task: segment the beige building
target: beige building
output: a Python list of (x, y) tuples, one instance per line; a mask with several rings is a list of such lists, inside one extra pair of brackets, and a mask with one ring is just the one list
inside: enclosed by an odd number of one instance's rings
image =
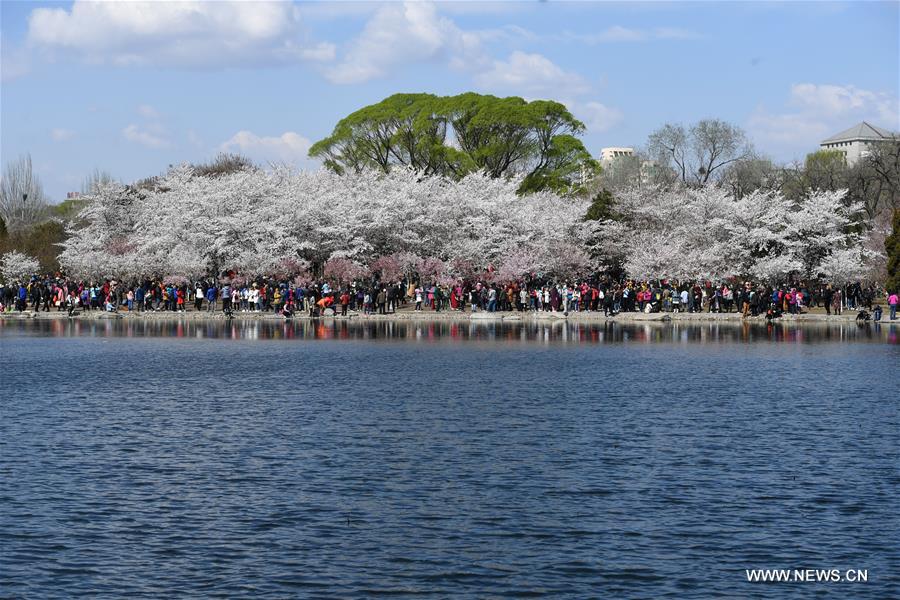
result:
[(609, 163), (618, 157), (629, 156), (634, 156), (634, 148), (628, 147), (607, 147), (600, 150), (600, 163)]
[(896, 139), (896, 134), (866, 122), (862, 122), (852, 127), (832, 136), (820, 143), (821, 148), (825, 150), (835, 150), (843, 152), (847, 165), (851, 166), (868, 153), (869, 145)]
[(627, 181), (631, 184), (647, 185), (658, 177), (660, 173), (660, 168), (655, 161), (644, 158), (637, 154), (633, 147), (607, 147), (600, 150), (599, 162), (604, 170), (605, 176), (621, 183)]

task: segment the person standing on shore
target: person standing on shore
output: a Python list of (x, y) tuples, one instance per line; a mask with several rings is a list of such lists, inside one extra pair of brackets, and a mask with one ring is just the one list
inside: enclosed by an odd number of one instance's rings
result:
[[(240, 301), (242, 305), (246, 303), (248, 312), (253, 312), (256, 310), (259, 299), (259, 291), (255, 283), (250, 283), (252, 284), (242, 286), (242, 290), (246, 289), (247, 293), (246, 298), (246, 302), (243, 295), (240, 296)], [(237, 305), (235, 304), (235, 310), (237, 309)]]
[(204, 295), (204, 292), (202, 284), (198, 282), (195, 288), (195, 310), (199, 312), (202, 308), (202, 303)]
[(895, 291), (889, 295), (888, 301), (890, 314), (890, 320), (896, 320), (897, 308), (900, 301), (897, 291)]
[(221, 293), (223, 312), (227, 313), (231, 312), (232, 307), (231, 286), (227, 283), (225, 283), (222, 288)]
[(213, 312), (216, 310), (217, 290), (215, 284), (210, 284), (206, 291), (206, 297), (208, 304), (208, 312)]

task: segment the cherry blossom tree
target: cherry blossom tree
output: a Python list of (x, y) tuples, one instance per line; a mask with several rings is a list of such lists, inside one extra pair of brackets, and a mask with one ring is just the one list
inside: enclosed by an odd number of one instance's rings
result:
[[(585, 246), (595, 225), (582, 222), (587, 202), (544, 192), (518, 197), (516, 180), (493, 179), (477, 173), (456, 181), (438, 177), (424, 177), (413, 170), (395, 169), (388, 174), (367, 171), (342, 177), (327, 171), (297, 173), (281, 168), (272, 171), (246, 170), (210, 176), (196, 174), (190, 167), (180, 166), (144, 185), (127, 187), (111, 181), (98, 185), (76, 224), (72, 225), (60, 260), (72, 273), (95, 276), (138, 277), (165, 273), (193, 277), (235, 271), (250, 276), (283, 272), (292, 275), (282, 267), (290, 261), (302, 261), (312, 272), (320, 272), (328, 260), (340, 258), (367, 265), (390, 281), (418, 271), (423, 256), (431, 260), (426, 269), (434, 277), (444, 274), (461, 275), (454, 265), (469, 264), (469, 272), (478, 272), (515, 251), (537, 258), (545, 255), (545, 247)], [(544, 267), (536, 262), (531, 270)]]
[(434, 257), (427, 257), (419, 260), (416, 266), (416, 270), (420, 276), (428, 280), (435, 281), (443, 277), (446, 272), (446, 265), (441, 259)]
[(854, 271), (872, 257), (855, 249), (868, 241), (853, 226), (860, 206), (847, 202), (843, 192), (812, 192), (798, 203), (774, 191), (759, 190), (736, 198), (728, 188), (711, 185), (694, 188), (625, 188), (618, 193), (615, 209), (618, 221), (584, 221), (589, 202), (542, 192), (519, 197), (517, 180), (495, 179), (476, 173), (455, 181), (398, 168), (386, 174), (368, 171), (342, 176), (327, 171), (309, 172), (244, 170), (209, 176), (182, 165), (155, 179), (133, 186), (104, 181), (96, 186), (79, 218), (71, 224), (60, 260), (70, 272), (79, 276), (128, 278), (167, 275), (194, 278), (232, 272), (251, 278), (264, 274), (307, 281), (317, 272), (336, 279), (360, 276), (361, 264), (388, 282), (405, 277), (514, 279), (530, 273), (569, 278), (587, 275), (602, 267), (622, 266), (630, 276), (644, 278), (724, 278), (739, 276), (771, 281), (792, 277), (838, 276)]
[(373, 273), (378, 273), (382, 281), (389, 282), (395, 281), (399, 279), (403, 273), (401, 266), (395, 255), (386, 255), (378, 258), (371, 263), (370, 268)]
[(337, 257), (327, 260), (324, 266), (323, 273), (325, 278), (341, 284), (349, 283), (356, 279), (363, 277), (367, 274), (367, 269), (361, 265), (351, 260), (344, 258)]
[(736, 199), (731, 191), (723, 187), (708, 185), (703, 187), (660, 190), (635, 187), (621, 192), (616, 207), (622, 220), (598, 222), (591, 252), (617, 260), (631, 276), (641, 278), (720, 279), (736, 276), (749, 277), (765, 281), (777, 281), (793, 276), (809, 278), (822, 274), (835, 277), (851, 272), (864, 273), (866, 255), (860, 251), (866, 237), (854, 232), (854, 220), (862, 208), (857, 204), (846, 205), (844, 192), (814, 191), (798, 203), (775, 191), (759, 190)]
[(10, 251), (0, 257), (0, 275), (2, 275), (2, 279), (8, 283), (24, 280), (30, 276), (37, 273), (40, 267), (38, 260), (32, 256), (16, 251)]

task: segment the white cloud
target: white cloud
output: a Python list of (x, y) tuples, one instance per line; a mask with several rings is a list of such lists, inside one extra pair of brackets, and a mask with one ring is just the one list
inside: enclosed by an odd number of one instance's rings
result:
[(495, 60), (491, 68), (476, 75), (475, 81), (478, 86), (487, 89), (509, 91), (518, 95), (541, 95), (552, 98), (568, 95), (579, 95), (589, 91), (590, 87), (587, 81), (576, 73), (565, 71), (541, 54), (514, 51), (507, 61)]
[[(748, 122), (748, 129), (755, 140), (759, 141), (768, 146), (774, 145), (780, 148), (789, 148), (802, 147), (812, 152), (820, 141), (839, 130), (834, 127), (830, 129), (825, 123), (809, 115), (801, 114), (773, 114), (759, 108), (750, 118)], [(843, 128), (849, 127), (852, 123), (847, 123)]]
[(407, 63), (431, 61), (445, 62), (453, 68), (466, 69), (476, 68), (486, 62), (478, 34), (461, 30), (451, 19), (438, 16), (435, 4), (420, 2), (407, 2), (403, 4), (388, 4), (381, 7), (366, 24), (360, 35), (350, 43), (348, 49), (340, 62), (324, 71), (326, 77), (335, 84), (356, 84), (387, 75), (392, 68)]
[(692, 40), (704, 37), (700, 34), (693, 31), (679, 28), (665, 27), (657, 28), (652, 31), (652, 37), (656, 39), (669, 40)]
[(647, 33), (640, 30), (631, 29), (620, 26), (612, 26), (601, 32), (594, 34), (589, 34), (584, 36), (580, 36), (581, 40), (590, 43), (615, 42), (627, 42), (644, 41), (647, 37)]
[(344, 0), (345, 1), (321, 2), (305, 2), (299, 5), (299, 12), (304, 20), (328, 21), (338, 19), (342, 20), (366, 17), (377, 11), (379, 3), (368, 1), (359, 2)]
[(152, 132), (146, 128), (143, 128), (135, 124), (131, 124), (122, 131), (123, 136), (128, 140), (150, 148), (164, 148), (169, 146), (170, 142), (157, 132)]
[[(449, 11), (451, 5), (418, 2), (381, 5), (367, 22), (359, 36), (352, 40), (339, 62), (324, 69), (325, 76), (335, 84), (354, 84), (385, 76), (405, 64), (426, 62), (443, 63), (452, 68), (472, 74), (477, 87), (490, 92), (533, 98), (575, 99), (564, 103), (594, 131), (605, 131), (623, 119), (620, 111), (596, 101), (580, 101), (592, 91), (591, 83), (579, 74), (564, 69), (542, 54), (515, 50), (505, 59), (489, 59), (483, 44), (494, 42), (537, 42), (547, 38), (513, 24), (494, 29), (464, 31), (450, 18), (439, 15), (437, 9)], [(473, 4), (474, 10), (502, 11), (508, 8), (503, 5), (478, 7)], [(675, 30), (658, 30), (646, 35), (675, 37)], [(626, 32), (617, 30), (609, 33), (624, 36)], [(461, 4), (451, 4), (456, 9)]]
[(158, 119), (160, 116), (157, 110), (151, 106), (147, 105), (140, 105), (137, 109), (138, 114), (145, 118), (150, 119)]
[(519, 13), (533, 9), (537, 3), (520, 2), (508, 0), (491, 1), (477, 0), (465, 0), (463, 1), (441, 2), (441, 10), (449, 14), (454, 14), (463, 16), (476, 15), (495, 15)]
[(897, 99), (885, 93), (868, 91), (851, 85), (846, 86), (823, 84), (802, 83), (793, 85), (790, 92), (791, 104), (807, 112), (824, 117), (842, 117), (849, 114), (862, 114), (877, 115), (878, 119), (892, 127), (899, 116)]
[(489, 91), (523, 96), (527, 100), (541, 98), (557, 100), (566, 106), (579, 119), (583, 121), (590, 133), (606, 132), (624, 119), (621, 111), (595, 100), (585, 100), (593, 92), (590, 83), (580, 75), (563, 69), (541, 54), (514, 51), (506, 61), (498, 60), (493, 62), (491, 68), (475, 75), (475, 81), (478, 86)]
[[(700, 39), (703, 35), (690, 30), (673, 27), (662, 27), (651, 29), (638, 29), (615, 25), (599, 31), (587, 33), (568, 31), (548, 33), (538, 33), (517, 25), (508, 24), (501, 27), (474, 31), (483, 42), (502, 42), (518, 45), (532, 43), (555, 44), (563, 42), (591, 45), (619, 43), (647, 42), (661, 40), (689, 40)], [(442, 11), (449, 4), (441, 4)]]
[(62, 51), (92, 62), (122, 65), (154, 65), (188, 67), (236, 66), (330, 60), (335, 52), (332, 44), (307, 42), (301, 28), (299, 12), (290, 2), (210, 2), (196, 1), (162, 2), (120, 2), (76, 0), (69, 11), (63, 8), (37, 8), (29, 15), (28, 44), (50, 51)]
[(54, 141), (66, 141), (74, 138), (75, 132), (71, 130), (62, 128), (56, 128), (51, 131), (51, 136)]
[[(566, 31), (560, 34), (553, 34), (546, 36), (538, 36), (550, 41), (560, 41), (581, 43), (591, 45), (617, 43), (627, 43), (648, 42), (660, 40), (693, 40), (703, 37), (698, 33), (687, 29), (672, 27), (662, 27), (650, 29), (630, 28), (619, 25), (614, 25), (597, 32), (587, 33), (581, 33)], [(529, 36), (535, 36), (529, 32)]]
[(747, 128), (754, 140), (761, 146), (770, 148), (784, 158), (796, 158), (816, 150), (823, 139), (863, 121), (893, 130), (900, 128), (900, 105), (897, 98), (888, 93), (871, 91), (847, 85), (800, 83), (791, 86), (784, 110), (774, 112), (761, 105), (748, 119)]
[(242, 130), (220, 145), (219, 150), (225, 152), (238, 152), (256, 161), (287, 162), (297, 164), (307, 160), (311, 143), (309, 139), (294, 132), (288, 131), (277, 137), (260, 136), (249, 131)]
[(609, 107), (599, 102), (593, 101), (589, 101), (584, 103), (575, 103), (571, 106), (571, 110), (583, 121), (588, 129), (594, 133), (607, 131), (616, 125), (622, 120), (623, 116), (622, 112), (617, 109)]

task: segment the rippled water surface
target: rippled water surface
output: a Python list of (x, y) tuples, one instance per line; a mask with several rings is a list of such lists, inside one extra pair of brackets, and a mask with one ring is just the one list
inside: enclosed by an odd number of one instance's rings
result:
[[(548, 323), (384, 322), (375, 323), (246, 321), (222, 322), (62, 321), (0, 321), (0, 597), (126, 597), (431, 597), (664, 598), (900, 598), (900, 345), (896, 326), (641, 325)], [(868, 583), (746, 583), (745, 568), (868, 569)]]

